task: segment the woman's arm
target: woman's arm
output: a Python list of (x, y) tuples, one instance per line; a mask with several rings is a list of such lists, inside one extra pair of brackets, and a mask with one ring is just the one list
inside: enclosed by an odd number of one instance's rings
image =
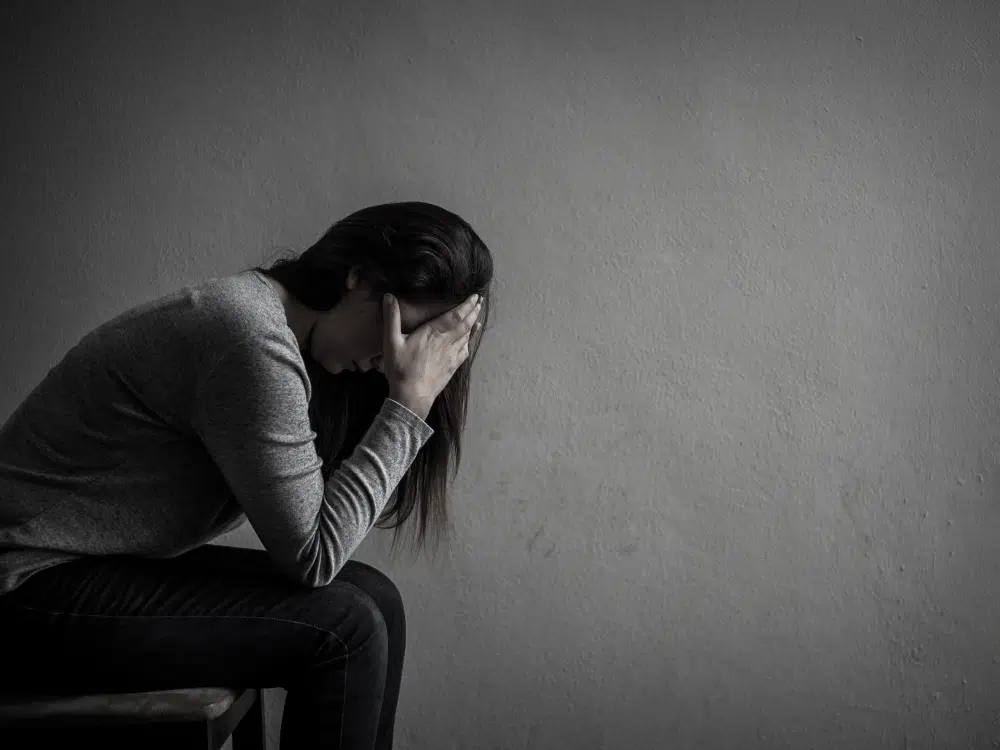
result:
[(324, 484), (308, 413), (308, 376), (287, 340), (261, 333), (233, 345), (198, 384), (194, 426), (275, 564), (291, 578), (313, 588), (328, 584), (370, 531), (400, 481), (433, 431), (420, 417), (389, 398), (350, 457), (344, 460)]

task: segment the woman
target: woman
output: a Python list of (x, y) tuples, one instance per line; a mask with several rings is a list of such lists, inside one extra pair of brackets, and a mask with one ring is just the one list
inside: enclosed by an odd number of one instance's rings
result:
[[(494, 270), (490, 251), (465, 220), (439, 207), (415, 202), (366, 207), (337, 223), (302, 255), (209, 281), (132, 308), (87, 335), (55, 366), (0, 429), (0, 618), (7, 635), (0, 643), (0, 690), (43, 693), (114, 692), (213, 685), (286, 687), (281, 748), (391, 748), (405, 643), (405, 619), (399, 592), (384, 574), (349, 557), (377, 521), (394, 517), (396, 530), (418, 505), (422, 545), (430, 515), (438, 532), (446, 524), (446, 474), (453, 447), (457, 471), (471, 368), (486, 312), (472, 295), (487, 297)], [(265, 551), (203, 544), (249, 520)]]

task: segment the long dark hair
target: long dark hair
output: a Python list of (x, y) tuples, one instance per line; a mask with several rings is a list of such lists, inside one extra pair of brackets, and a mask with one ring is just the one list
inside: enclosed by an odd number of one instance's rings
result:
[[(481, 330), (470, 339), (470, 353), (433, 404), (425, 421), (435, 430), (387, 502), (375, 527), (395, 529), (392, 548), (394, 552), (400, 527), (419, 506), (417, 543), (423, 548), (429, 524), (434, 530), (435, 551), (442, 532), (449, 531), (448, 485), (457, 473), (461, 460), (461, 439), (465, 424), (471, 370), (489, 315), (494, 262), (488, 247), (464, 219), (438, 206), (423, 202), (401, 202), (373, 206), (359, 210), (334, 224), (309, 249), (256, 270), (281, 283), (293, 297), (312, 310), (325, 311), (334, 307), (342, 298), (349, 270), (356, 265), (362, 266), (361, 278), (372, 285), (370, 300), (380, 299), (386, 291), (413, 303), (460, 303), (476, 292), (482, 297)], [(388, 395), (388, 381), (375, 369), (360, 374), (349, 370), (333, 376), (312, 358), (307, 348), (302, 352), (312, 386), (309, 415), (325, 480), (355, 449)], [(446, 474), (453, 458), (453, 472), (450, 480)]]

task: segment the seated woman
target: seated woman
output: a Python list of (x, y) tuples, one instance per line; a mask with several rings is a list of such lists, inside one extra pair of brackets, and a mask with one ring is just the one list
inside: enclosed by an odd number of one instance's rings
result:
[[(120, 692), (217, 685), (287, 688), (280, 747), (391, 748), (405, 645), (405, 620), (400, 594), (387, 575), (350, 557), (374, 525), (398, 529), (417, 506), (421, 546), (430, 520), (439, 533), (447, 522), (447, 472), (453, 452), (457, 471), (472, 363), (485, 312), (494, 267), (489, 249), (463, 219), (433, 204), (413, 202), (370, 206), (339, 221), (302, 255), (194, 285), (128, 310), (84, 336), (34, 389), (0, 429), (0, 619), (7, 635), (0, 644), (0, 691), (49, 693)], [(205, 545), (248, 520), (265, 550)]]

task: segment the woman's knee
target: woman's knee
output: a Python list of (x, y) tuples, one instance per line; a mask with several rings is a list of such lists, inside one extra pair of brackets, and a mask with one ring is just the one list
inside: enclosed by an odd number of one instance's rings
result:
[(393, 581), (383, 572), (372, 566), (357, 560), (349, 560), (337, 575), (337, 579), (348, 582), (368, 595), (376, 604), (384, 617), (388, 620), (401, 616), (403, 611), (403, 601), (400, 591)]
[(369, 652), (380, 659), (387, 652), (390, 632), (381, 608), (374, 598), (361, 589), (342, 580), (335, 580), (328, 585), (314, 589), (308, 593), (309, 603), (308, 624), (317, 630), (325, 633), (322, 639), (322, 645), (314, 657), (316, 662), (325, 663), (362, 652)]

